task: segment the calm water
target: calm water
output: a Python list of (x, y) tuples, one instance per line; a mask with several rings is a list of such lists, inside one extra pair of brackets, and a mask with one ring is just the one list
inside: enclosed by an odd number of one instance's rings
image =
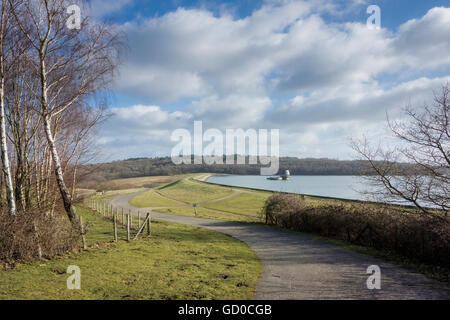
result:
[(367, 186), (364, 182), (361, 177), (355, 176), (291, 176), (290, 180), (286, 181), (277, 181), (267, 180), (267, 177), (261, 176), (240, 176), (213, 176), (208, 179), (208, 182), (232, 186), (244, 187), (274, 191), (297, 193), (308, 195), (320, 196), (347, 199), (356, 200), (367, 200), (358, 191), (367, 190)]

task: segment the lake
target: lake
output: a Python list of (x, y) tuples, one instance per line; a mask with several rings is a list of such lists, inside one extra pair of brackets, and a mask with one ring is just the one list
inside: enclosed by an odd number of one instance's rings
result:
[(264, 176), (257, 176), (233, 175), (231, 176), (213, 176), (208, 179), (207, 182), (231, 186), (244, 187), (257, 189), (284, 192), (297, 193), (301, 194), (336, 198), (356, 200), (366, 200), (363, 195), (357, 191), (367, 190), (367, 185), (360, 176), (291, 176), (290, 180), (286, 181), (277, 181), (269, 180)]

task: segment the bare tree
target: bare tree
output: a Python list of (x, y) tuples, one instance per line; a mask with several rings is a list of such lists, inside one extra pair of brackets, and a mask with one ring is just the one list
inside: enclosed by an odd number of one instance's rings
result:
[[(19, 27), (22, 32), (28, 40), (31, 47), (32, 64), (39, 79), (40, 88), (38, 97), (40, 102), (39, 112), (53, 163), (56, 181), (68, 216), (72, 223), (78, 224), (78, 218), (72, 202), (71, 193), (65, 183), (63, 171), (63, 166), (57, 146), (57, 135), (54, 131), (59, 119), (70, 114), (76, 108), (88, 103), (95, 95), (108, 87), (114, 77), (122, 47), (121, 36), (109, 25), (90, 21), (87, 16), (82, 20), (80, 29), (69, 29), (66, 25), (67, 15), (66, 10), (74, 1), (56, 0), (22, 0), (20, 5), (14, 7), (13, 13)], [(75, 1), (81, 7), (83, 1)]]
[(7, 200), (10, 214), (14, 216), (16, 212), (16, 206), (10, 166), (8, 153), (5, 114), (5, 93), (6, 75), (8, 67), (8, 50), (7, 46), (13, 41), (9, 38), (10, 34), (11, 6), (11, 0), (1, 0), (0, 27), (0, 140), (3, 175), (5, 182)]
[[(353, 142), (352, 147), (360, 156), (370, 164), (370, 169), (366, 176), (367, 180), (376, 187), (369, 194), (383, 196), (386, 200), (393, 199), (400, 199), (412, 204), (422, 212), (427, 214), (431, 213), (430, 208), (441, 209), (447, 214), (450, 209), (450, 128), (449, 124), (450, 114), (450, 83), (446, 83), (438, 94), (434, 93), (434, 102), (430, 105), (425, 105), (419, 113), (410, 106), (405, 108), (406, 121), (388, 121), (389, 127), (393, 135), (399, 142), (397, 146), (388, 150), (382, 147), (372, 148), (367, 140)], [(402, 165), (401, 161), (410, 165)]]

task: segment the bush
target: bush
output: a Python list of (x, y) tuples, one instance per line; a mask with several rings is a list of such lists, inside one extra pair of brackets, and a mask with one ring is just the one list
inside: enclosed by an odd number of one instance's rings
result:
[(363, 204), (330, 205), (318, 207), (307, 206), (303, 200), (297, 195), (281, 194), (275, 194), (267, 200), (262, 212), (267, 224), (276, 225), (293, 230), (310, 233), (346, 241), (350, 243), (374, 248), (379, 250), (388, 251), (410, 259), (416, 262), (443, 267), (450, 268), (450, 219), (440, 215), (426, 215), (411, 211), (407, 212), (391, 206), (385, 206), (381, 207)]
[(16, 262), (25, 262), (35, 260), (39, 258), (51, 258), (79, 248), (80, 240), (80, 232), (73, 229), (66, 217), (59, 214), (52, 215), (36, 210), (37, 211), (18, 212), (13, 220), (7, 212), (0, 212), (0, 261), (4, 264), (10, 264)]

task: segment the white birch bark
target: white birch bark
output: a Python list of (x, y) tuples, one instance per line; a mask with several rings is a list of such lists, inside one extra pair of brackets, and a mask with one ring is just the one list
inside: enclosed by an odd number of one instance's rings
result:
[(4, 46), (6, 27), (6, 13), (7, 7), (6, 1), (2, 1), (0, 23), (0, 142), (1, 156), (3, 167), (2, 169), (4, 174), (6, 193), (10, 216), (14, 216), (16, 212), (16, 207), (10, 166), (8, 152), (6, 136), (5, 111), (5, 96), (4, 98), (5, 90), (5, 63)]

